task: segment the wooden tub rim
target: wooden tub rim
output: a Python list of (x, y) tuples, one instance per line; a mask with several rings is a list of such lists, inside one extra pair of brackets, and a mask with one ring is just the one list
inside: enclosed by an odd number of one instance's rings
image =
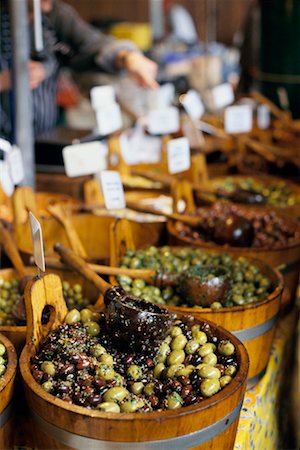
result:
[(40, 384), (35, 381), (30, 370), (30, 358), (35, 354), (33, 346), (26, 344), (21, 354), (20, 361), (20, 371), (24, 382), (30, 390), (44, 401), (71, 413), (80, 414), (90, 418), (109, 419), (113, 419), (121, 423), (125, 420), (130, 422), (133, 418), (145, 421), (157, 418), (162, 419), (176, 417), (208, 409), (220, 402), (224, 401), (239, 389), (246, 381), (249, 368), (249, 359), (248, 354), (242, 342), (231, 333), (226, 330), (222, 327), (215, 324), (208, 320), (200, 319), (195, 319), (199, 322), (204, 322), (209, 324), (215, 330), (231, 341), (235, 346), (237, 357), (240, 367), (231, 383), (212, 397), (204, 400), (197, 404), (170, 411), (166, 411), (142, 413), (115, 413), (101, 412), (94, 410), (90, 410), (84, 407), (72, 404), (69, 404), (45, 391)]
[(1, 333), (0, 334), (0, 342), (5, 346), (7, 354), (7, 365), (6, 370), (2, 377), (0, 379), (0, 395), (3, 390), (12, 380), (15, 376), (17, 367), (17, 358), (16, 351), (11, 341), (5, 336)]

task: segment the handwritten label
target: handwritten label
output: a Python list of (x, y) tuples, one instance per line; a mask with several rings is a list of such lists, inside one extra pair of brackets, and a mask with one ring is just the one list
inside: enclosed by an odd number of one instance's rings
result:
[(98, 131), (101, 136), (105, 136), (109, 134), (122, 128), (123, 122), (122, 124), (122, 119), (121, 110), (119, 104), (115, 103), (111, 103), (111, 104), (104, 107), (96, 111), (96, 118)]
[(218, 109), (224, 108), (226, 106), (230, 105), (234, 100), (234, 94), (232, 86), (228, 83), (224, 83), (211, 89), (211, 94), (213, 103), (215, 108)]
[(62, 151), (66, 174), (70, 177), (74, 177), (94, 174), (102, 170), (106, 169), (107, 165), (107, 148), (102, 143), (98, 142), (93, 142), (89, 143), (77, 144), (64, 147)]
[(22, 156), (21, 151), (17, 146), (13, 146), (11, 151), (7, 154), (7, 160), (9, 165), (10, 173), (13, 183), (16, 185), (20, 184), (24, 178), (24, 169)]
[(100, 179), (102, 191), (106, 209), (124, 209), (126, 206), (123, 186), (121, 180), (119, 172), (115, 171), (105, 170), (100, 173)]
[(258, 105), (257, 110), (257, 124), (258, 128), (262, 129), (266, 129), (269, 128), (271, 122), (271, 118), (270, 109), (265, 105)]
[(90, 94), (92, 106), (95, 110), (101, 109), (113, 103), (115, 103), (116, 99), (114, 87), (109, 85), (105, 85), (107, 86), (98, 86), (94, 87), (90, 90)]
[(224, 119), (224, 127), (226, 132), (234, 134), (235, 133), (243, 133), (248, 132), (252, 130), (253, 122), (253, 113), (252, 108), (248, 105), (241, 105), (239, 106), (233, 106), (225, 108)]
[(160, 135), (172, 133), (177, 132), (180, 126), (179, 113), (178, 108), (172, 107), (163, 108), (150, 111), (148, 117), (148, 130), (150, 134)]
[(185, 110), (191, 119), (195, 120), (200, 118), (203, 114), (205, 110), (204, 105), (199, 94), (194, 90), (189, 90), (183, 97), (181, 102)]
[(179, 173), (185, 171), (189, 169), (191, 164), (190, 151), (188, 139), (185, 137), (180, 138), (171, 140), (167, 143), (168, 165), (168, 170), (170, 174), (174, 174)]
[(42, 233), (41, 225), (34, 215), (30, 212), (29, 211), (29, 215), (31, 230), (33, 244), (34, 256), (35, 263), (40, 270), (44, 272), (45, 272), (45, 264), (44, 251)]
[(5, 159), (5, 161), (0, 160), (0, 184), (4, 192), (7, 196), (11, 196), (14, 191), (14, 184), (11, 177), (8, 163)]

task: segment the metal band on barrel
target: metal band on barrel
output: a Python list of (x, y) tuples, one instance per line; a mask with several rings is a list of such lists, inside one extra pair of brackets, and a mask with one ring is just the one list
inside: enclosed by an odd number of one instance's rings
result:
[(0, 416), (0, 428), (4, 426), (7, 421), (8, 420), (12, 410), (12, 404), (11, 401), (1, 413)]
[(232, 332), (237, 338), (243, 342), (245, 342), (255, 338), (269, 331), (274, 326), (277, 321), (279, 314), (277, 313), (271, 318), (265, 322), (259, 325), (241, 330), (233, 331)]
[(72, 433), (47, 422), (39, 415), (34, 411), (32, 411), (34, 418), (43, 430), (54, 439), (66, 445), (79, 450), (144, 450), (185, 450), (208, 441), (217, 436), (227, 429), (238, 417), (242, 404), (242, 399), (239, 404), (227, 415), (217, 422), (207, 427), (192, 433), (178, 437), (162, 440), (138, 442), (116, 442), (99, 440)]
[(258, 383), (265, 374), (266, 373), (266, 369), (265, 367), (262, 371), (253, 377), (247, 380), (247, 390), (252, 388), (252, 387)]

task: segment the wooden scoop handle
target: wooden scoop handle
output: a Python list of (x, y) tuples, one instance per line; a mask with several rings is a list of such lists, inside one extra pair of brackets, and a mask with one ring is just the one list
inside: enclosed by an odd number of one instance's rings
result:
[(54, 218), (59, 221), (64, 228), (71, 247), (74, 251), (76, 253), (83, 258), (87, 258), (87, 254), (83, 246), (71, 220), (65, 213), (63, 206), (59, 204), (53, 205), (48, 205), (47, 209)]
[[(38, 348), (42, 339), (47, 336), (50, 330), (54, 329), (63, 322), (68, 310), (63, 295), (62, 284), (59, 276), (53, 274), (49, 274), (40, 279), (31, 280), (27, 284), (25, 290), (25, 301), (27, 325), (27, 333), (26, 338), (27, 344), (32, 345)], [(45, 306), (50, 306), (50, 319), (46, 325), (42, 325), (42, 316)]]
[(5, 252), (11, 261), (17, 272), (20, 278), (23, 278), (27, 276), (26, 270), (18, 250), (12, 236), (0, 221), (0, 241), (2, 244)]
[(90, 282), (104, 295), (107, 290), (112, 286), (104, 280), (93, 271), (89, 266), (81, 257), (77, 255), (71, 250), (65, 247), (59, 243), (54, 245), (54, 249), (60, 256), (63, 262), (72, 268), (80, 274), (86, 279)]

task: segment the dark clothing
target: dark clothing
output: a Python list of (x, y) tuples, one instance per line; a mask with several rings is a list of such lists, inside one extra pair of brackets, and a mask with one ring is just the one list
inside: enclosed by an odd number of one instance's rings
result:
[[(32, 91), (33, 101), (34, 133), (38, 134), (54, 127), (57, 120), (57, 113), (56, 96), (59, 67), (66, 66), (77, 71), (90, 69), (103, 70), (111, 73), (116, 72), (115, 59), (118, 52), (122, 50), (137, 50), (131, 42), (117, 40), (112, 37), (103, 34), (85, 22), (72, 7), (59, 0), (55, 0), (52, 11), (43, 17), (44, 57), (43, 64), (46, 70), (46, 78), (36, 89)], [(0, 71), (11, 67), (12, 53), (8, 12), (1, 2), (0, 27), (1, 36), (0, 45)], [(11, 92), (1, 92), (0, 97), (0, 134), (13, 142), (13, 104)], [(33, 49), (33, 40), (31, 35), (31, 44)]]

